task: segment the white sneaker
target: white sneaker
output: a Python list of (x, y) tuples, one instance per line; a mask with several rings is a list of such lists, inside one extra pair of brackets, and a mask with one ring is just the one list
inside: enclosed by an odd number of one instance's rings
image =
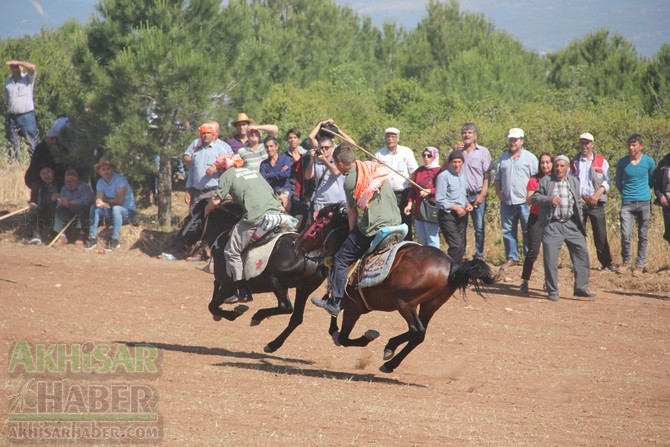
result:
[(27, 243), (30, 245), (41, 245), (42, 243), (41, 238), (37, 236), (35, 236)]

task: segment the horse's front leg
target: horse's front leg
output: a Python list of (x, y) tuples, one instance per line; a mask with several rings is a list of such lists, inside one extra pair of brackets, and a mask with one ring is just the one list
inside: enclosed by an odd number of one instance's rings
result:
[(215, 321), (220, 321), (221, 319), (225, 319), (229, 321), (233, 321), (250, 309), (245, 305), (238, 305), (232, 310), (222, 310), (220, 307), (228, 296), (226, 292), (228, 288), (221, 285), (215, 280), (213, 292), (211, 300), (208, 306), (208, 308)]
[(350, 301), (348, 302), (343, 302), (343, 315), (342, 328), (340, 333), (331, 334), (335, 343), (347, 347), (353, 346), (356, 347), (365, 347), (372, 341), (379, 337), (379, 332), (372, 330), (366, 331), (361, 337), (354, 339), (350, 339), (349, 336), (361, 315), (361, 311), (357, 304)]
[(255, 326), (265, 319), (277, 315), (291, 314), (293, 311), (293, 307), (288, 296), (288, 287), (282, 285), (277, 277), (272, 276), (270, 280), (272, 285), (271, 289), (277, 299), (277, 307), (271, 308), (266, 308), (258, 310), (253, 316), (250, 323), (251, 326)]
[(320, 278), (319, 280), (308, 282), (297, 287), (293, 313), (292, 313), (287, 326), (276, 338), (265, 346), (264, 352), (269, 353), (274, 352), (282, 346), (288, 337), (292, 334), (295, 329), (303, 323), (305, 306), (309, 295), (315, 290), (316, 290), (322, 281)]

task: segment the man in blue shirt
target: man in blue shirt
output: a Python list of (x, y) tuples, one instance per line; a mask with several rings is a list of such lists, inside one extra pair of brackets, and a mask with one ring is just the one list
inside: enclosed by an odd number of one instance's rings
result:
[(192, 143), (184, 154), (185, 158), (189, 165), (189, 170), (186, 188), (185, 200), (189, 205), (189, 211), (201, 200), (211, 198), (214, 194), (218, 186), (219, 173), (213, 163), (221, 156), (225, 154), (232, 154), (233, 152), (230, 146), (218, 138), (219, 134), (219, 124), (213, 121), (202, 124), (198, 130), (199, 138)]
[(107, 226), (110, 222), (113, 226), (112, 237), (104, 249), (111, 251), (120, 247), (119, 239), (121, 226), (133, 221), (136, 215), (136, 208), (133, 191), (126, 178), (121, 174), (114, 172), (115, 165), (108, 161), (102, 161), (94, 165), (94, 170), (101, 176), (96, 185), (96, 196), (94, 204), (91, 206), (90, 217), (91, 226), (89, 232), (89, 239), (86, 244), (86, 248), (90, 250), (97, 246), (97, 229), (101, 219)]
[(448, 168), (440, 173), (436, 179), (435, 201), (439, 209), (438, 222), (444, 238), (449, 247), (446, 253), (456, 262), (460, 262), (465, 254), (467, 219), (468, 214), (473, 210), (473, 205), (468, 201), (465, 177), (462, 172), (465, 158), (461, 150), (453, 150), (448, 157)]
[(621, 254), (623, 263), (616, 272), (622, 274), (630, 270), (632, 261), (631, 246), (632, 231), (634, 222), (638, 222), (638, 248), (636, 262), (631, 274), (635, 277), (641, 275), (646, 265), (648, 234), (651, 212), (651, 189), (653, 185), (653, 173), (655, 169), (655, 163), (653, 159), (642, 152), (644, 148), (642, 136), (638, 134), (632, 134), (627, 141), (629, 155), (622, 158), (617, 162), (616, 168), (615, 185), (621, 194), (622, 204), (620, 212), (621, 242)]
[(523, 130), (519, 128), (511, 128), (508, 133), (508, 150), (499, 157), (495, 173), (495, 190), (501, 204), (501, 224), (506, 256), (506, 262), (501, 266), (503, 270), (517, 264), (519, 260), (517, 228), (520, 221), (522, 229), (524, 254), (528, 252), (527, 233), (527, 224), (530, 212), (530, 208), (526, 201), (527, 190), (526, 188), (529, 178), (537, 173), (539, 164), (536, 156), (530, 152), (524, 149), (525, 135)]

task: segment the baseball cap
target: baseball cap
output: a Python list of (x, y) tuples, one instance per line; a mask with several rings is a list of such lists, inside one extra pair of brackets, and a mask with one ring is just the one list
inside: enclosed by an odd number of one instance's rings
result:
[(580, 140), (583, 139), (591, 141), (594, 141), (594, 137), (593, 136), (591, 133), (585, 132), (587, 133), (582, 133), (579, 137)]
[(525, 138), (524, 135), (524, 131), (520, 128), (511, 128), (508, 133), (507, 138)]
[(387, 134), (389, 133), (394, 134), (399, 136), (400, 133), (399, 129), (398, 129), (394, 127), (390, 127), (384, 130), (386, 131), (383, 133)]

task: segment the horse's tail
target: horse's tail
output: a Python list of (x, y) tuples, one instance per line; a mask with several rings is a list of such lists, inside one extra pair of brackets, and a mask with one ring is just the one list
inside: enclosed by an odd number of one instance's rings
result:
[(492, 270), (486, 262), (480, 259), (474, 259), (469, 261), (465, 261), (460, 263), (453, 263), (449, 277), (449, 283), (464, 291), (468, 285), (472, 285), (478, 295), (482, 295), (484, 285), (489, 285), (495, 282)]

